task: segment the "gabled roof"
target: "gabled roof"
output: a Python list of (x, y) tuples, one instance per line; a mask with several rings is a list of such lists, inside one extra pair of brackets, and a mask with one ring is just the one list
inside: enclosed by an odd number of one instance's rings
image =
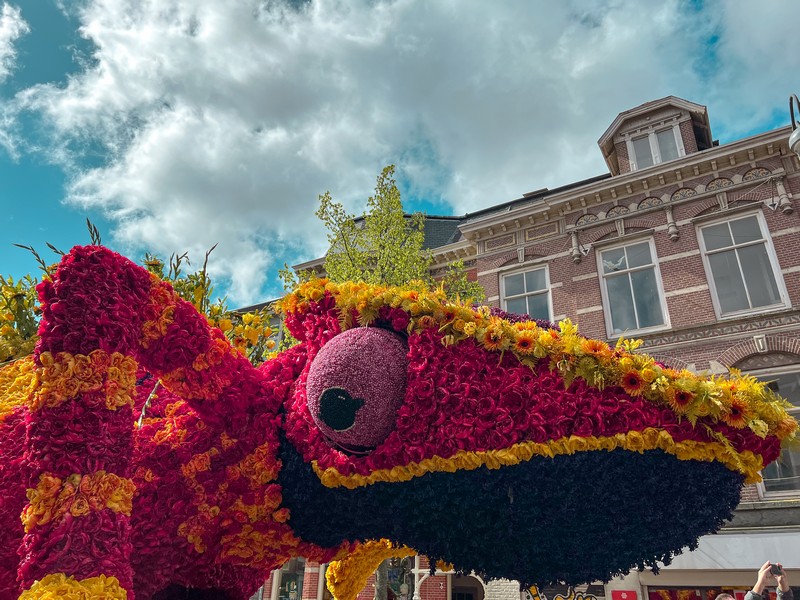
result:
[[(603, 134), (598, 141), (598, 145), (602, 146), (614, 136), (621, 128), (626, 121), (639, 116), (656, 111), (667, 106), (673, 106), (677, 108), (685, 110), (702, 121), (708, 124), (707, 110), (705, 106), (694, 103), (675, 96), (669, 96), (644, 103), (634, 108), (619, 113), (612, 123)], [(710, 132), (710, 124), (708, 128)]]
[(660, 99), (644, 103), (634, 108), (619, 113), (612, 123), (598, 140), (598, 144), (603, 154), (605, 161), (613, 175), (618, 175), (620, 170), (613, 138), (624, 128), (626, 122), (663, 109), (669, 107), (688, 112), (690, 116), (697, 144), (699, 150), (710, 148), (712, 144), (711, 130), (706, 107), (675, 96), (668, 96)]

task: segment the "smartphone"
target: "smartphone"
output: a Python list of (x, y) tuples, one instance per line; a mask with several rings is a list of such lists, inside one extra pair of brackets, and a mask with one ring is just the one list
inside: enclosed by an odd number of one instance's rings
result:
[(771, 564), (770, 567), (770, 573), (774, 575), (782, 575), (783, 573), (781, 566), (776, 564)]

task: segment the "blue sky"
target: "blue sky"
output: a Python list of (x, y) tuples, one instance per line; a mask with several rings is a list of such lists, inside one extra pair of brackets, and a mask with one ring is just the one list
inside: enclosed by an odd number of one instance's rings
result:
[(437, 214), (461, 214), (519, 197), (526, 191), (562, 185), (605, 172), (596, 141), (619, 112), (670, 93), (708, 106), (714, 136), (723, 143), (788, 124), (787, 95), (800, 91), (798, 72), (800, 3), (696, 2), (666, 1), (643, 9), (637, 0), (536, 2), (309, 2), (85, 0), (0, 0), (0, 273), (17, 277), (36, 270), (34, 258), (11, 244), (32, 245), (48, 258), (47, 242), (63, 249), (88, 241), (86, 218), (97, 224), (107, 245), (137, 260), (146, 250), (164, 255), (186, 251), (198, 263), (205, 249), (220, 243), (211, 260), (212, 274), (234, 305), (255, 302), (278, 294), (277, 268), (318, 257), (325, 249), (325, 234), (314, 214), (318, 195), (328, 190), (354, 212), (360, 212), (382, 166), (394, 162), (407, 209)]

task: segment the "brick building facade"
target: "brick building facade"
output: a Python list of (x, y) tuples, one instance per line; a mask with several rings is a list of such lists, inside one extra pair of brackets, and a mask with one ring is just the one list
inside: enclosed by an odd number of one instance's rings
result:
[[(454, 225), (451, 217), (439, 219), (448, 232), (447, 243), (433, 243), (438, 266), (463, 258), (486, 291), (487, 304), (553, 321), (570, 318), (586, 336), (613, 342), (621, 336), (643, 339), (645, 351), (670, 366), (722, 374), (733, 367), (767, 380), (800, 409), (800, 205), (800, 161), (788, 149), (789, 128), (773, 130), (720, 146), (713, 142), (706, 107), (671, 96), (620, 113), (598, 142), (610, 173), (551, 190), (543, 189), (463, 217)], [(646, 571), (582, 591), (590, 596), (621, 600), (706, 600), (724, 588), (741, 595), (754, 582), (756, 569), (767, 560), (782, 561), (796, 586), (800, 581), (800, 452), (785, 452), (779, 464), (764, 471), (765, 483), (747, 487), (733, 522), (719, 535), (701, 539), (699, 550), (682, 555), (659, 575)], [(518, 589), (513, 582), (487, 582), (443, 572), (429, 577), (425, 557), (419, 557), (414, 572), (417, 596), (423, 600), (518, 600)], [(319, 565), (308, 564), (302, 579), (302, 600), (326, 600)], [(280, 576), (265, 587), (272, 600), (296, 600), (281, 593)], [(361, 600), (372, 599), (371, 585), (367, 585)], [(432, 236), (437, 225), (435, 216), (429, 226)]]

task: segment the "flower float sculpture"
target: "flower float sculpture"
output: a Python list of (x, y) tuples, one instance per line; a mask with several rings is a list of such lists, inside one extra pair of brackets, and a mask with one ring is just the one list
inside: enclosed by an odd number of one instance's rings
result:
[[(109, 249), (77, 246), (64, 258), (54, 277), (40, 286), (43, 316), (36, 355), (0, 369), (0, 598), (172, 598), (195, 591), (209, 597), (248, 599), (272, 570), (294, 555), (335, 564), (327, 571), (330, 584), (340, 599), (352, 598), (371, 569), (387, 555), (420, 552), (462, 570), (529, 583), (580, 583), (663, 562), (728, 520), (743, 487), (794, 438), (797, 424), (785, 411), (786, 403), (750, 376), (702, 377), (658, 364), (626, 342), (617, 348), (579, 336), (573, 326), (504, 319), (488, 310), (461, 306), (425, 290), (310, 281), (283, 300), (287, 327), (302, 342), (256, 369), (166, 284)], [(137, 420), (148, 397), (152, 402), (139, 428)]]

